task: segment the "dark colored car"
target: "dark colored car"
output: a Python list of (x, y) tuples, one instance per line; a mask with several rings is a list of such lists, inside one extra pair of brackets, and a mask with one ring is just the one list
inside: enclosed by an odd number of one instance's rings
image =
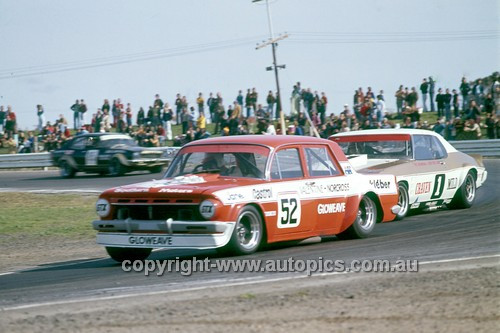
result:
[(93, 134), (85, 134), (77, 136), (67, 142), (59, 149), (55, 150), (51, 153), (51, 157), (54, 164), (60, 167), (62, 177), (69, 178), (74, 176), (76, 172), (98, 173), (102, 175), (107, 174), (114, 176), (118, 176), (130, 171), (139, 170), (148, 170), (154, 173), (161, 172), (164, 167), (172, 160), (177, 150), (176, 148), (152, 148), (140, 147), (132, 138), (127, 135), (122, 134), (100, 133)]

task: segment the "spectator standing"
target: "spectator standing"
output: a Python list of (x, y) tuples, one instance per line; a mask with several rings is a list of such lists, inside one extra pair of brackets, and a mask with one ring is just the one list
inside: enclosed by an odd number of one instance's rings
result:
[(109, 111), (105, 111), (104, 113), (103, 111), (100, 128), (100, 132), (109, 132), (111, 128), (110, 118)]
[(453, 108), (454, 112), (454, 116), (455, 118), (459, 117), (459, 97), (458, 93), (456, 89), (453, 89), (452, 92), (453, 93), (452, 98)]
[(173, 113), (171, 108), (170, 107), (167, 102), (164, 107), (164, 111), (162, 117), (163, 122), (163, 126), (165, 130), (165, 135), (167, 140), (172, 140), (172, 132), (171, 121), (173, 117)]
[(385, 107), (386, 109), (385, 103), (382, 96), (378, 94), (377, 99), (376, 107), (377, 109), (376, 114), (377, 118), (377, 122), (381, 123), (383, 119), (385, 112)]
[(74, 101), (76, 102), (69, 108), (73, 111), (74, 129), (74, 130), (78, 130), (80, 127), (80, 104), (79, 100)]
[(201, 113), (200, 111), (197, 121), (196, 126), (198, 131), (203, 131), (203, 133), (206, 129), (206, 120), (203, 110)]
[(444, 114), (444, 106), (445, 108), (444, 101), (444, 95), (442, 92), (442, 88), (439, 88), (435, 99), (437, 106), (437, 116), (439, 120)]
[(447, 87), (445, 95), (444, 93), (442, 97), (443, 100), (445, 113), (444, 114), (447, 122), (449, 122), (451, 119), (451, 104), (452, 96), (450, 93), (449, 89)]
[(276, 103), (276, 99), (274, 96), (272, 91), (270, 89), (269, 91), (266, 100), (268, 106), (267, 107), (267, 111), (269, 115), (270, 118), (278, 119), (280, 115), (276, 114), (276, 115), (277, 116), (273, 117), (274, 105)]
[[(143, 108), (144, 107), (140, 107), (140, 108), (137, 114), (136, 121), (137, 126), (140, 126), (144, 124), (145, 116), (145, 112)], [(104, 110), (103, 111), (104, 113)], [(108, 112), (109, 114), (109, 111)]]
[(200, 113), (204, 112), (204, 104), (205, 102), (203, 96), (201, 92), (200, 91), (196, 100), (196, 104), (198, 105), (198, 112)]
[(476, 125), (479, 124), (480, 120), (480, 110), (477, 104), (474, 100), (470, 102), (469, 107), (466, 114), (466, 119), (472, 119), (474, 120)]
[(216, 111), (217, 103), (217, 102), (213, 96), (213, 94), (214, 93), (210, 92), (209, 97), (207, 101), (207, 105), (209, 110), (210, 115), (211, 123), (215, 123), (216, 114), (215, 116)]
[(3, 134), (4, 132), (6, 116), (6, 113), (4, 109), (4, 105), (0, 106), (0, 134)]
[(108, 101), (108, 99), (104, 99), (104, 100), (101, 110), (102, 113), (106, 111), (109, 113), (110, 109), (109, 99)]
[(397, 114), (401, 114), (403, 109), (403, 104), (405, 100), (405, 93), (403, 87), (403, 85), (400, 85), (398, 90), (397, 90), (395, 94), (397, 110)]
[(245, 106), (247, 113), (247, 115), (251, 114), (252, 102), (252, 94), (250, 88), (248, 88), (247, 91), (245, 98)]
[(133, 115), (131, 105), (130, 103), (127, 103), (127, 107), (125, 112), (126, 116), (126, 119), (127, 127), (132, 126), (132, 119)]
[(178, 124), (182, 123), (181, 114), (183, 114), (183, 106), (182, 99), (180, 93), (178, 93), (177, 92), (175, 101), (176, 113), (176, 123)]
[(485, 123), (487, 130), (487, 135), (488, 139), (495, 139), (495, 127), (497, 126), (496, 121), (497, 123), (495, 115), (492, 113), (488, 113), (487, 116)]
[(410, 92), (407, 98), (408, 103), (411, 108), (416, 108), (416, 107), (418, 100), (418, 94), (415, 87), (412, 87)]
[(474, 97), (474, 99), (479, 106), (482, 106), (484, 102), (484, 87), (481, 79), (478, 79), (472, 89), (472, 94)]
[(236, 100), (239, 105), (241, 109), (242, 111), (243, 109), (244, 97), (242, 93), (242, 90), (239, 90), (237, 95)]
[(182, 125), (182, 133), (186, 135), (189, 127), (189, 122), (190, 116), (187, 108), (186, 108), (182, 110), (182, 112), (180, 118)]
[(85, 113), (88, 111), (87, 106), (84, 100), (82, 98), (80, 101), (80, 106), (79, 110), (80, 112), (80, 116), (81, 126), (84, 126), (85, 124)]
[(256, 90), (256, 88), (252, 88), (252, 91), (250, 96), (251, 100), (251, 103), (252, 113), (247, 113), (247, 117), (253, 116), (251, 115), (254, 113), (255, 113), (257, 105), (258, 98), (258, 94)]
[(467, 110), (468, 106), (469, 98), (469, 94), (471, 89), (470, 86), (465, 77), (463, 77), (459, 88), (461, 92), (462, 98), (462, 110)]
[(433, 112), (435, 111), (434, 99), (435, 91), (435, 80), (431, 77), (433, 76), (429, 76), (428, 81), (429, 85), (428, 87), (429, 97), (430, 107), (430, 111)]
[(37, 112), (38, 122), (38, 126), (37, 128), (39, 132), (41, 131), (45, 122), (44, 111), (42, 105), (37, 105)]
[(494, 113), (495, 107), (495, 103), (492, 97), (492, 93), (488, 93), (484, 101), (484, 111), (488, 114)]
[(157, 109), (157, 113), (159, 114), (163, 108), (164, 104), (164, 103), (160, 97), (160, 95), (159, 94), (155, 94), (155, 99), (153, 105), (154, 108)]
[(424, 78), (422, 84), (420, 85), (420, 89), (422, 96), (423, 112), (427, 112), (428, 111), (427, 106), (427, 96), (429, 88), (429, 83), (428, 83), (426, 78)]
[(12, 109), (13, 108), (9, 105), (7, 108), (6, 120), (5, 131), (7, 135), (8, 136), (13, 138), (14, 134), (17, 133), (17, 122), (16, 115)]

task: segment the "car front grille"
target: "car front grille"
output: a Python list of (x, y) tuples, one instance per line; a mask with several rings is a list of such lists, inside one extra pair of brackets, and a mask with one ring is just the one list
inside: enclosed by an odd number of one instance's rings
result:
[(197, 204), (189, 204), (185, 205), (179, 204), (170, 204), (160, 205), (162, 204), (150, 205), (122, 205), (116, 206), (113, 218), (122, 220), (129, 218), (135, 220), (166, 220), (170, 218), (181, 221), (202, 221), (204, 220), (200, 214)]

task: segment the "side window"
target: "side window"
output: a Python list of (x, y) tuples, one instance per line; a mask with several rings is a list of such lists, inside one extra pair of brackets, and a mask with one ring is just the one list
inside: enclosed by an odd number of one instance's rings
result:
[(272, 163), (271, 168), (271, 179), (283, 179), (296, 178), (303, 177), (303, 171), (301, 165), (299, 152), (295, 147), (290, 149), (284, 149), (277, 152)]
[(418, 160), (429, 160), (434, 159), (434, 155), (432, 149), (431, 143), (431, 139), (432, 137), (428, 135), (414, 135), (413, 137), (414, 151), (415, 159)]
[(84, 137), (75, 139), (71, 146), (71, 149), (84, 149), (86, 141)]
[(432, 149), (434, 154), (434, 158), (437, 159), (442, 159), (447, 157), (447, 153), (445, 148), (439, 140), (438, 138), (434, 137), (432, 137)]
[(308, 171), (310, 176), (331, 176), (338, 175), (339, 173), (330, 155), (329, 155), (326, 147), (311, 147), (309, 148), (305, 148), (305, 153)]

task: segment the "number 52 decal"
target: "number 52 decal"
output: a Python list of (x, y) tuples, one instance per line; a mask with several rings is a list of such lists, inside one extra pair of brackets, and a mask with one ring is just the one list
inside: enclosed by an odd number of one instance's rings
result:
[(277, 224), (278, 228), (292, 228), (300, 226), (301, 214), (301, 204), (299, 199), (296, 193), (279, 195), (278, 196), (278, 215)]

